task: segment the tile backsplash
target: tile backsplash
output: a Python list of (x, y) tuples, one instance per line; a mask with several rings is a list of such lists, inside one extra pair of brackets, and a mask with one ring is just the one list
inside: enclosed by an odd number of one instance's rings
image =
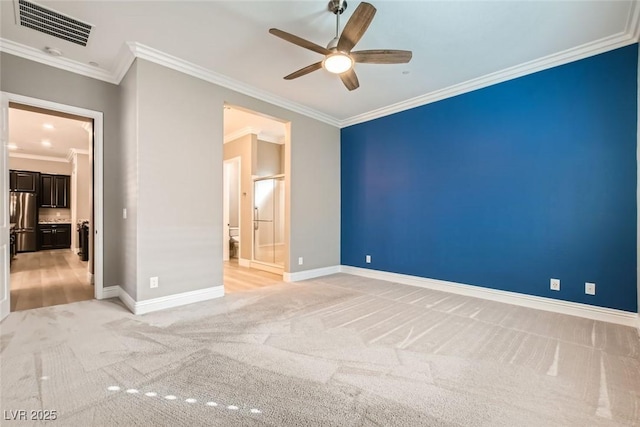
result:
[(39, 221), (58, 221), (65, 220), (70, 221), (72, 216), (71, 213), (71, 209), (42, 208), (39, 208)]

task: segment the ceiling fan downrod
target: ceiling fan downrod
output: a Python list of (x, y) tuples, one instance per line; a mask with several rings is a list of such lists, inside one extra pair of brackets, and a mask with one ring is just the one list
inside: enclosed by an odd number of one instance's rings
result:
[(331, 40), (327, 46), (327, 49), (332, 50), (337, 49), (337, 46), (340, 35), (340, 15), (346, 10), (347, 6), (346, 0), (330, 0), (328, 6), (328, 10), (336, 15), (336, 30), (335, 37)]

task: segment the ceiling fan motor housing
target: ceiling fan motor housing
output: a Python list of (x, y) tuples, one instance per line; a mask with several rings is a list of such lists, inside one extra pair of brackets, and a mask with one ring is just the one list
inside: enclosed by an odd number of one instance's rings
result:
[(330, 0), (328, 6), (329, 11), (330, 11), (336, 15), (341, 14), (345, 11), (347, 7), (347, 3), (346, 0)]

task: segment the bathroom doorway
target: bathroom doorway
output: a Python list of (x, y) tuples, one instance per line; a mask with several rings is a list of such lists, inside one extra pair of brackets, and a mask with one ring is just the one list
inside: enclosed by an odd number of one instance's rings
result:
[(237, 106), (225, 105), (224, 111), (223, 188), (223, 250), (224, 284), (226, 293), (252, 289), (281, 282), (288, 253), (285, 200), (287, 194), (285, 168), (285, 152), (289, 139), (287, 122)]

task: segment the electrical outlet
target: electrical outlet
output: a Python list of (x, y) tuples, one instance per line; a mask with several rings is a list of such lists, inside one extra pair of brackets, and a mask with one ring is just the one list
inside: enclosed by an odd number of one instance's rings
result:
[(550, 279), (550, 289), (555, 291), (559, 291), (560, 289), (560, 279), (552, 279), (554, 278)]
[(150, 288), (157, 288), (159, 282), (158, 277), (151, 277), (150, 280)]
[(371, 263), (371, 257), (370, 255), (366, 255), (366, 263)]
[(123, 219), (127, 219), (127, 210), (128, 209), (124, 208), (123, 207), (122, 214)]
[(56, 212), (56, 217), (60, 217), (61, 215), (61, 213), (60, 212)]
[(303, 265), (303, 257), (299, 257), (298, 260), (298, 265)]
[(586, 282), (585, 285), (585, 294), (591, 295), (595, 295), (596, 293), (596, 284), (594, 283)]

